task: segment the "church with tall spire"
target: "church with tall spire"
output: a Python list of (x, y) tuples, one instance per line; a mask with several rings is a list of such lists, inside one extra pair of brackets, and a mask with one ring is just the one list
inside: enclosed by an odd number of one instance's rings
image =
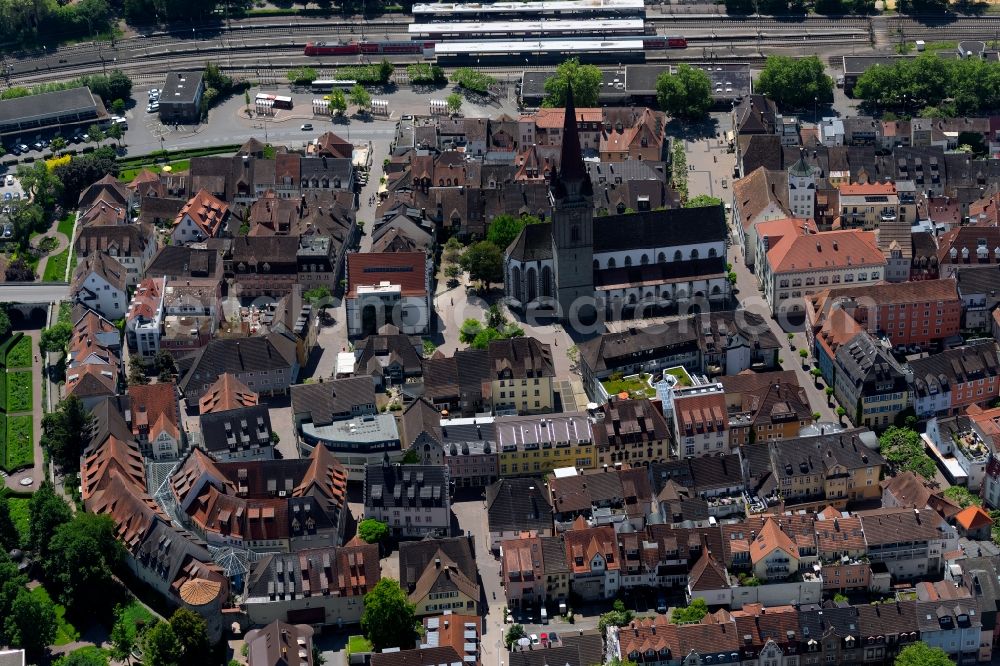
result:
[(558, 168), (549, 182), (551, 214), (547, 222), (526, 226), (504, 252), (504, 280), (506, 301), (513, 309), (550, 311), (565, 322), (586, 319), (594, 314), (610, 318), (646, 316), (667, 311), (698, 311), (727, 306), (730, 292), (726, 269), (726, 225), (723, 207), (640, 211), (635, 213), (594, 218), (594, 189), (584, 161), (572, 88), (567, 89)]

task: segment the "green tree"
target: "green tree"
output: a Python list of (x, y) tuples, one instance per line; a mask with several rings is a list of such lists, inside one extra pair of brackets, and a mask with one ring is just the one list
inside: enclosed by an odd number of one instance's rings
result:
[(48, 452), (55, 464), (64, 472), (70, 473), (79, 471), (80, 458), (87, 443), (87, 436), (94, 418), (77, 396), (69, 396), (58, 404), (55, 411), (45, 415), (42, 420), (42, 429), (41, 444)]
[(954, 663), (947, 653), (940, 648), (928, 646), (925, 642), (921, 641), (909, 645), (903, 649), (895, 659), (894, 666), (952, 666)]
[(371, 96), (365, 88), (360, 84), (355, 84), (351, 90), (349, 95), (351, 103), (358, 107), (359, 112), (366, 112), (371, 105)]
[(30, 165), (21, 165), (17, 168), (16, 177), (27, 194), (29, 194), (33, 201), (46, 211), (51, 211), (59, 200), (62, 193), (63, 184), (56, 173), (48, 169), (43, 160)]
[(89, 139), (99, 146), (106, 136), (104, 132), (97, 123), (89, 125), (87, 132)]
[(388, 83), (394, 71), (395, 67), (387, 58), (383, 58), (378, 67), (378, 74), (379, 82), (383, 84)]
[(248, 89), (244, 91), (245, 110), (249, 112), (250, 100), (251, 102), (250, 98), (249, 89)]
[(943, 491), (943, 495), (963, 508), (973, 505), (982, 506), (982, 500), (979, 496), (975, 495), (966, 488), (962, 486), (952, 486)]
[(482, 323), (475, 319), (469, 318), (464, 321), (460, 329), (460, 341), (466, 344), (471, 344), (476, 337), (483, 329)]
[(208, 636), (206, 620), (201, 616), (186, 608), (178, 608), (170, 618), (170, 625), (181, 648), (182, 662), (186, 666), (208, 666), (212, 663), (211, 644)]
[(698, 598), (692, 600), (686, 608), (675, 608), (671, 616), (671, 622), (675, 624), (700, 622), (708, 612), (707, 604), (704, 599)]
[(9, 503), (6, 495), (0, 492), (0, 549), (5, 553), (13, 549), (21, 547), (20, 536), (11, 517)]
[(501, 330), (506, 326), (507, 320), (502, 310), (498, 304), (494, 303), (489, 306), (486, 313), (486, 327)]
[(505, 636), (505, 644), (509, 648), (515, 644), (519, 639), (527, 637), (527, 634), (522, 624), (512, 624), (507, 630)]
[(700, 118), (706, 115), (712, 103), (711, 92), (711, 82), (707, 74), (701, 69), (680, 63), (675, 74), (666, 69), (658, 78), (656, 85), (658, 103), (661, 109), (672, 116), (686, 118)]
[(149, 379), (145, 365), (142, 359), (137, 355), (131, 355), (128, 366), (128, 376), (127, 378), (129, 386), (149, 385)]
[(109, 662), (108, 658), (102, 650), (98, 647), (92, 645), (79, 648), (68, 654), (60, 658), (55, 662), (55, 666), (108, 666)]
[(91, 90), (94, 94), (102, 98), (106, 105), (113, 106), (114, 100), (128, 100), (131, 96), (133, 81), (120, 70), (116, 70), (107, 75), (94, 75), (86, 77), (83, 81)]
[(409, 603), (407, 596), (397, 581), (390, 578), (382, 578), (371, 591), (365, 595), (361, 623), (362, 630), (377, 649), (392, 647), (409, 648), (412, 644), (414, 633), (414, 606)]
[(116, 155), (114, 147), (106, 146), (84, 155), (73, 156), (69, 164), (61, 164), (53, 170), (52, 175), (61, 185), (61, 195), (55, 197), (63, 203), (64, 208), (69, 209), (76, 207), (81, 192), (93, 183), (106, 175), (118, 176), (119, 168), (116, 162)]
[(137, 628), (125, 612), (125, 607), (120, 606), (115, 609), (115, 621), (110, 636), (110, 654), (115, 660), (120, 662), (131, 663), (132, 654), (137, 645)]
[(450, 114), (456, 114), (460, 112), (463, 101), (463, 98), (461, 94), (457, 92), (453, 92), (447, 96), (446, 101), (447, 108)]
[(167, 349), (161, 349), (155, 354), (153, 362), (154, 367), (159, 376), (168, 378), (176, 374), (177, 369), (175, 360), (172, 354)]
[(582, 65), (578, 58), (572, 58), (558, 65), (555, 75), (547, 79), (544, 84), (545, 96), (543, 107), (565, 107), (568, 87), (572, 86), (575, 108), (592, 107), (598, 106), (600, 89), (603, 79), (600, 69), (593, 65)]
[(288, 81), (295, 85), (311, 85), (317, 78), (317, 73), (315, 69), (307, 66), (290, 69), (287, 74)]
[(506, 214), (502, 214), (495, 217), (490, 221), (486, 238), (498, 248), (505, 249), (517, 238), (523, 228), (530, 224), (536, 224), (540, 222), (539, 218), (526, 214), (516, 217)]
[(166, 622), (158, 622), (144, 633), (142, 640), (142, 650), (143, 656), (142, 663), (146, 666), (180, 666), (182, 662), (182, 647), (171, 625)]
[(339, 89), (334, 89), (329, 96), (328, 108), (332, 115), (339, 116), (343, 114), (348, 109), (347, 100), (344, 91)]
[[(12, 235), (10, 240), (23, 250), (28, 248), (32, 233), (41, 231), (46, 226), (46, 222), (49, 218), (48, 212), (52, 209), (45, 209), (36, 202), (11, 210), (7, 218), (12, 227)], [(34, 271), (30, 269), (30, 276), (21, 275), (17, 281), (30, 281), (34, 279)], [(10, 277), (7, 281), (12, 281)]]
[(907, 471), (912, 471), (922, 476), (926, 479), (933, 479), (937, 467), (926, 453), (920, 435), (911, 429), (891, 426), (879, 438), (880, 452), (894, 472)]
[(460, 266), (470, 274), (471, 279), (482, 282), (488, 288), (489, 284), (501, 282), (503, 278), (503, 258), (500, 249), (494, 244), (489, 241), (480, 241), (469, 247), (463, 254), (460, 260)]
[(65, 138), (61, 136), (55, 136), (51, 142), (51, 147), (54, 152), (58, 154), (67, 147), (67, 142)]
[(710, 207), (720, 207), (723, 205), (723, 201), (719, 198), (702, 194), (688, 200), (684, 205), (685, 208)]
[(54, 491), (50, 482), (43, 482), (40, 488), (33, 494), (29, 503), (30, 529), (29, 542), (30, 548), (43, 563), (50, 557), (50, 541), (59, 526), (69, 522), (72, 518), (70, 507)]
[(779, 107), (786, 109), (812, 109), (815, 103), (824, 104), (832, 102), (834, 82), (825, 72), (824, 66), (818, 57), (794, 58), (787, 56), (769, 56), (757, 82), (756, 91), (776, 101)]
[(332, 295), (332, 294), (328, 286), (318, 286), (303, 293), (303, 298), (311, 303), (314, 307), (322, 305), (324, 307), (328, 305)]
[(389, 527), (384, 523), (375, 519), (369, 518), (360, 522), (358, 526), (358, 537), (362, 540), (369, 544), (381, 542), (389, 535)]
[(9, 316), (7, 312), (6, 308), (0, 307), (0, 337), (5, 337), (10, 333), (11, 327)]
[(19, 572), (17, 564), (12, 561), (5, 551), (0, 551), (0, 640), (5, 629), (3, 619), (11, 614), (11, 609), (14, 601), (27, 584), (28, 580), (27, 576)]
[(614, 609), (601, 615), (599, 619), (598, 629), (603, 636), (609, 626), (614, 626), (621, 627), (626, 625), (634, 619), (632, 612), (621, 607), (620, 609)]
[(113, 123), (105, 132), (107, 138), (115, 140), (118, 144), (119, 148), (121, 148), (121, 141), (124, 136), (124, 131), (123, 126), (119, 123)]
[(41, 656), (47, 646), (55, 640), (57, 621), (53, 603), (45, 598), (33, 595), (26, 588), (21, 588), (13, 602), (9, 613), (4, 620), (3, 625), (5, 637), (12, 646), (23, 648), (33, 660)]
[(60, 599), (64, 605), (75, 608), (79, 603), (92, 607), (112, 585), (114, 572), (124, 557), (123, 547), (115, 537), (115, 523), (108, 514), (77, 513), (70, 521), (58, 526), (49, 542), (49, 555), (42, 561), (47, 580), (57, 584)]
[(470, 346), (474, 349), (484, 350), (489, 348), (489, 344), (494, 340), (500, 339), (504, 336), (500, 331), (490, 328), (484, 328), (474, 338)]

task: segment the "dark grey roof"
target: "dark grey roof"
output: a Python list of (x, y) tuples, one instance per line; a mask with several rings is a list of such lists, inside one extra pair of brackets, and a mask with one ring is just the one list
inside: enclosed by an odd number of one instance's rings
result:
[(207, 413), (200, 416), (201, 431), (204, 447), (210, 452), (223, 452), (245, 450), (257, 447), (266, 447), (271, 445), (272, 428), (267, 406), (259, 404), (251, 406), (218, 412)]
[(291, 388), (292, 414), (299, 418), (310, 421), (317, 426), (328, 425), (334, 421), (350, 418), (353, 408), (375, 405), (374, 383), (370, 377), (362, 376), (326, 381), (322, 383), (297, 385)]
[(861, 519), (866, 541), (869, 546), (891, 545), (903, 542), (920, 542), (946, 538), (948, 533), (937, 529), (943, 522), (942, 518), (934, 509), (928, 508), (919, 509), (913, 508), (896, 508), (857, 512)]
[(515, 240), (506, 250), (507, 255), (513, 260), (523, 262), (551, 259), (553, 255), (552, 250), (552, 227), (550, 223), (541, 223), (525, 226)]
[(490, 532), (501, 532), (539, 530), (552, 530), (552, 520), (551, 509), (545, 496), (543, 480), (531, 478), (503, 478), (486, 488), (486, 506)]
[(362, 372), (373, 358), (384, 359), (385, 364), (396, 361), (402, 366), (405, 374), (421, 374), (422, 344), (419, 338), (409, 336), (399, 333), (397, 328), (395, 331), (372, 335), (356, 344), (356, 350), (362, 350), (355, 364)]
[(427, 538), (420, 541), (399, 543), (399, 572), (400, 584), (407, 590), (412, 589), (439, 549), (447, 556), (470, 581), (478, 581), (478, 571), (475, 559), (472, 537), (461, 536), (446, 538)]
[(611, 252), (639, 248), (668, 247), (725, 240), (727, 231), (724, 210), (720, 206), (714, 207), (671, 209), (656, 211), (645, 211), (636, 213), (595, 218), (593, 252)]
[(580, 358), (594, 373), (612, 369), (620, 365), (631, 364), (641, 359), (651, 360), (664, 356), (674, 356), (687, 352), (696, 352), (698, 348), (698, 333), (690, 318), (653, 325), (643, 328), (630, 328), (620, 333), (608, 333), (579, 344)]
[(167, 75), (160, 97), (161, 103), (194, 104), (204, 76), (204, 71), (184, 72), (176, 72), (170, 71)]
[[(823, 467), (832, 462), (841, 465), (849, 470), (884, 464), (885, 460), (879, 452), (868, 448), (858, 436), (869, 431), (862, 428), (838, 433), (773, 441), (769, 444), (771, 461), (775, 472), (780, 475), (823, 474)], [(791, 472), (786, 471), (790, 466)]]
[(490, 364), (489, 353), (485, 350), (466, 349), (458, 351), (451, 357), (425, 359), (423, 368), (424, 386), (424, 395), (431, 400), (442, 398), (468, 396), (472, 399), (482, 393), (482, 383), (488, 379)]
[(146, 271), (146, 275), (159, 277), (164, 276), (180, 279), (189, 277), (222, 278), (222, 264), (220, 260), (218, 251), (205, 249), (197, 249), (186, 246), (169, 245), (160, 249), (154, 257)]
[(391, 652), (384, 652), (372, 654), (370, 662), (372, 666), (459, 666), (463, 663), (462, 658), (452, 645), (432, 647), (420, 649), (408, 649)]
[(944, 351), (925, 358), (909, 361), (913, 377), (913, 389), (918, 397), (928, 395), (931, 390), (943, 391), (953, 384), (989, 377), (994, 377), (1000, 374), (1000, 359), (998, 359), (998, 345), (992, 340), (984, 344), (969, 345)]
[(667, 480), (672, 479), (677, 483), (694, 493), (715, 488), (742, 485), (742, 473), (739, 455), (733, 454), (716, 457), (693, 458), (663, 463), (651, 463), (650, 468), (650, 477), (655, 493), (659, 494)]
[(589, 632), (578, 635), (563, 631), (560, 635), (560, 643), (554, 647), (533, 646), (529, 649), (518, 649), (509, 653), (507, 663), (511, 666), (592, 666), (603, 662), (603, 641), (601, 635), (596, 631)]
[(954, 271), (959, 292), (964, 296), (980, 294), (987, 294), (1000, 290), (1000, 265), (960, 265), (948, 266), (948, 271)]
[(309, 157), (303, 157), (300, 161), (300, 179), (306, 179), (317, 178), (321, 179), (325, 177), (331, 179), (339, 178), (345, 187), (351, 174), (352, 162), (351, 158)]
[[(907, 383), (906, 375), (892, 356), (866, 331), (862, 331), (846, 343), (839, 346), (835, 354), (837, 363), (859, 390), (863, 387), (866, 395), (870, 394), (905, 391)], [(876, 391), (876, 385), (889, 387)]]
[[(916, 601), (916, 614), (917, 626), (921, 632), (953, 631), (961, 627), (982, 627), (982, 619), (976, 599), (949, 599), (951, 600), (927, 601)], [(961, 615), (963, 622), (958, 622)]]
[(268, 337), (252, 337), (240, 339), (214, 339), (197, 354), (190, 368), (178, 386), (184, 394), (199, 395), (221, 375), (227, 372), (238, 375), (248, 372), (256, 372), (289, 369), (291, 364)]
[(365, 467), (364, 495), (365, 506), (394, 507), (441, 507), (448, 505), (450, 489), (447, 466), (441, 465), (409, 465), (369, 464)]
[(0, 125), (10, 122), (29, 122), (34, 119), (44, 124), (45, 120), (61, 115), (71, 115), (75, 113), (95, 113), (97, 109), (97, 102), (88, 87), (78, 87), (65, 90), (44, 93), (6, 100), (0, 100)]
[(699, 344), (703, 351), (710, 353), (725, 349), (730, 335), (737, 333), (748, 339), (752, 348), (758, 350), (777, 349), (781, 346), (778, 339), (762, 316), (744, 309), (736, 311), (721, 311), (697, 315), (695, 322), (698, 330)]
[(565, 541), (561, 535), (550, 537), (541, 537), (543, 564), (543, 568), (546, 575), (565, 573), (569, 573), (569, 567), (566, 560), (566, 554)]
[(492, 373), (490, 379), (501, 378), (505, 372), (509, 371), (512, 378), (518, 379), (546, 377), (550, 378), (555, 376), (551, 346), (532, 337), (519, 337), (503, 340), (495, 340), (490, 342), (488, 350)]
[(855, 607), (858, 613), (861, 635), (867, 637), (872, 637), (896, 635), (918, 631), (917, 616), (917, 601), (898, 601), (897, 602), (872, 605), (862, 604)]
[(801, 634), (805, 640), (818, 640), (830, 630), (839, 637), (853, 636), (857, 639), (859, 635), (859, 623), (857, 609), (851, 606), (837, 607), (830, 605), (821, 609), (811, 609), (800, 612), (799, 619)]

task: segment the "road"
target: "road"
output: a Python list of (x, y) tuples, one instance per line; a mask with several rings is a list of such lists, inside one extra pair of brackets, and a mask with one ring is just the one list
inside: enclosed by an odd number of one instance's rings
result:
[[(779, 353), (783, 369), (794, 371), (800, 385), (805, 389), (812, 411), (821, 414), (821, 421), (837, 421), (834, 406), (828, 404), (822, 383), (818, 384), (809, 371), (812, 365), (804, 369), (798, 350), (806, 347), (806, 339), (801, 326), (794, 329), (784, 330), (778, 322), (771, 317), (770, 308), (762, 296), (757, 278), (746, 267), (742, 259), (735, 230), (730, 230), (733, 241), (729, 251), (729, 260), (737, 276), (737, 298), (741, 307), (762, 317), (784, 348)], [(690, 197), (706, 194), (720, 198), (726, 203), (731, 200), (731, 178), (735, 164), (735, 155), (728, 152), (724, 144), (715, 137), (713, 132), (711, 137), (685, 141), (687, 161), (690, 169), (688, 183)], [(712, 118), (715, 123), (715, 130), (722, 137), (731, 127), (731, 117), (724, 113), (713, 113)], [(789, 345), (787, 332), (793, 332), (792, 349)]]
[(67, 298), (69, 293), (69, 286), (64, 283), (2, 283), (0, 287), (0, 302), (32, 304), (37, 303), (46, 304), (63, 300)]

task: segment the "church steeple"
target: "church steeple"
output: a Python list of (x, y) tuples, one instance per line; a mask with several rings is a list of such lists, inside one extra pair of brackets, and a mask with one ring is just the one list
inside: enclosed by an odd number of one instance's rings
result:
[(561, 200), (572, 194), (587, 196), (593, 196), (592, 185), (583, 160), (572, 88), (568, 83), (563, 128), (559, 170), (557, 176), (553, 178), (551, 189), (554, 197)]

